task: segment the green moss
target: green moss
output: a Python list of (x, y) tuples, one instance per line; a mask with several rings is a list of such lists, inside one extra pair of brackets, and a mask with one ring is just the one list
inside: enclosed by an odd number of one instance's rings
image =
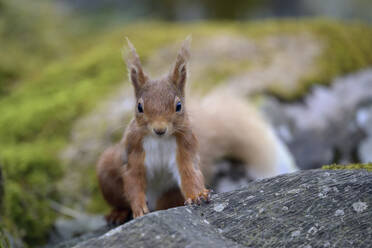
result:
[(207, 68), (202, 72), (203, 76), (201, 81), (196, 80), (192, 82), (192, 90), (197, 92), (203, 94), (208, 92), (217, 86), (222, 85), (226, 79), (230, 78), (238, 73), (249, 69), (251, 65), (251, 61), (240, 61), (236, 62), (232, 61), (222, 61), (222, 63), (217, 62), (211, 67)]
[[(42, 242), (54, 219), (54, 214), (48, 205), (48, 198), (56, 198), (55, 191), (55, 182), (62, 174), (62, 165), (58, 158), (59, 151), (68, 138), (70, 128), (74, 120), (95, 106), (96, 99), (105, 95), (116, 83), (120, 83), (122, 76), (122, 68), (120, 55), (113, 56), (109, 59), (98, 50), (93, 57), (89, 52), (80, 61), (59, 63), (49, 67), (40, 79), (32, 81), (21, 87), (9, 97), (0, 102), (0, 135), (2, 139), (0, 143), (0, 156), (4, 169), (6, 179), (5, 204), (5, 216), (10, 219), (12, 223), (16, 223), (16, 230), (23, 229), (26, 241), (30, 243), (37, 243)], [(102, 70), (102, 65), (110, 67), (108, 69)], [(89, 64), (84, 58), (89, 59)]]
[[(75, 40), (76, 33), (73, 29), (69, 28), (69, 17), (57, 13), (55, 7), (49, 1), (34, 1), (30, 2), (26, 0), (1, 0), (0, 31), (0, 42), (3, 48), (4, 48), (0, 57), (0, 96), (9, 94), (14, 87), (16, 87), (23, 77), (37, 75), (46, 62), (65, 56), (71, 52), (74, 52), (76, 47), (69, 44)], [(39, 15), (41, 11), (44, 15)], [(63, 23), (67, 25), (60, 25)]]
[(311, 86), (319, 84), (327, 85), (331, 83), (332, 79), (367, 67), (372, 65), (372, 28), (366, 24), (358, 23), (357, 22), (351, 23), (340, 22), (320, 19), (321, 20), (307, 20), (299, 22), (285, 21), (282, 28), (273, 28), (269, 31), (280, 30), (291, 33), (296, 32), (309, 32), (319, 39), (323, 44), (324, 48), (320, 55), (316, 60), (316, 64), (315, 68), (302, 78), (297, 88), (292, 91), (287, 90), (279, 87), (270, 89), (272, 93), (286, 100), (294, 100), (299, 98), (306, 94)]
[(356, 164), (341, 165), (337, 164), (327, 165), (322, 166), (322, 169), (327, 170), (357, 170), (361, 169), (369, 171), (372, 171), (372, 163), (361, 164), (359, 163), (354, 163)]
[[(55, 215), (50, 209), (47, 198), (56, 198), (57, 194), (52, 182), (61, 176), (62, 172), (55, 152), (62, 146), (59, 142), (54, 142), (49, 140), (42, 142), (32, 142), (19, 144), (12, 146), (0, 146), (1, 152), (1, 162), (4, 166), (6, 178), (4, 201), (4, 223), (15, 236), (24, 236), (26, 241), (31, 243), (45, 239), (45, 234), (50, 228)], [(32, 235), (27, 234), (33, 229)]]

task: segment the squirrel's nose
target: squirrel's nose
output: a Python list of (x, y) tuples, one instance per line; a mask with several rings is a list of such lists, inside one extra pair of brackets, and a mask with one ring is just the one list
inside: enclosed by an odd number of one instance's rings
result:
[(167, 129), (165, 128), (161, 129), (154, 129), (154, 131), (157, 135), (161, 136), (165, 134)]

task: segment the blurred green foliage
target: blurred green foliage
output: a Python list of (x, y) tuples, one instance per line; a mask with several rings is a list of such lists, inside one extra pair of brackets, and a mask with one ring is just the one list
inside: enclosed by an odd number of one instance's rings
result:
[(295, 98), (310, 86), (316, 84), (329, 84), (332, 79), (338, 76), (353, 72), (372, 65), (372, 30), (370, 25), (359, 23), (341, 23), (334, 21), (326, 21), (315, 21), (312, 30), (316, 34), (324, 41), (325, 48), (322, 54), (318, 59), (316, 71), (307, 77), (303, 79), (302, 89), (301, 89), (293, 95), (289, 97)]
[[(291, 99), (300, 97), (309, 85), (316, 83), (327, 83), (336, 76), (357, 70), (372, 64), (372, 28), (362, 24), (347, 24), (324, 20), (290, 20), (249, 23), (218, 22), (208, 23), (165, 23), (159, 22), (143, 23), (102, 28), (93, 28), (78, 18), (61, 13), (46, 1), (31, 3), (25, 0), (0, 0), (0, 43), (2, 47), (0, 63), (0, 163), (2, 164), (6, 181), (2, 218), (5, 228), (29, 244), (34, 245), (44, 242), (56, 216), (55, 212), (49, 207), (49, 199), (58, 200), (59, 194), (56, 189), (55, 184), (66, 172), (59, 156), (59, 152), (68, 142), (71, 128), (75, 120), (94, 109), (99, 101), (115, 90), (126, 79), (126, 70), (121, 58), (120, 50), (125, 41), (124, 36), (128, 36), (135, 45), (144, 63), (156, 50), (183, 39), (191, 32), (195, 37), (209, 36), (221, 32), (244, 36), (258, 40), (269, 35), (286, 34), (295, 34), (301, 32), (311, 32), (325, 43), (325, 50), (319, 58), (317, 71), (303, 79), (303, 87), (292, 92), (275, 89), (274, 93), (283, 98)], [(211, 72), (215, 77), (210, 84), (235, 73), (237, 69), (228, 67), (216, 73)]]
[[(27, 243), (36, 244), (44, 242), (56, 215), (50, 208), (48, 198), (55, 199), (59, 196), (55, 189), (55, 181), (63, 175), (62, 165), (58, 158), (58, 152), (64, 145), (68, 137), (68, 131), (75, 118), (94, 105), (94, 98), (105, 93), (109, 86), (101, 87), (109, 81), (120, 82), (122, 75), (120, 53), (112, 49), (112, 53), (107, 52), (107, 43), (96, 46), (93, 54), (89, 48), (91, 41), (99, 43), (96, 35), (83, 30), (77, 35), (75, 28), (80, 25), (70, 22), (68, 16), (63, 16), (47, 2), (36, 1), (32, 3), (22, 0), (2, 0), (0, 6), (0, 42), (3, 50), (0, 59), (0, 162), (3, 166), (6, 182), (2, 223), (14, 236), (23, 237)], [(77, 61), (72, 56), (81, 57)], [(117, 43), (116, 48), (121, 46)], [(102, 68), (108, 66), (107, 70)]]
[(324, 46), (322, 53), (316, 60), (316, 68), (307, 75), (302, 78), (298, 87), (293, 90), (289, 90), (286, 88), (275, 87), (270, 89), (271, 93), (285, 100), (295, 100), (302, 96), (308, 91), (311, 86), (318, 84), (328, 85), (335, 77), (347, 74), (372, 65), (372, 29), (369, 25), (358, 22), (342, 22), (326, 19), (308, 19), (296, 20), (286, 19), (288, 20), (260, 22), (253, 25), (248, 23), (243, 32), (251, 37), (261, 37), (269, 34), (274, 35), (282, 35), (303, 32), (312, 34), (322, 42)]
[(43, 4), (41, 8), (45, 10), (45, 15), (40, 15), (38, 11), (40, 11), (38, 1), (32, 4), (27, 4), (27, 2), (18, 0), (11, 1), (7, 0), (0, 0), (0, 34), (2, 47), (5, 51), (7, 56), (0, 56), (0, 94), (5, 94), (9, 92), (14, 83), (24, 75), (34, 70), (41, 71), (37, 66), (42, 66), (45, 61), (58, 55), (59, 47), (64, 41), (64, 36), (55, 29), (57, 25), (58, 21), (51, 17), (50, 6)]
[[(34, 1), (20, 0), (0, 0), (0, 40), (2, 47), (2, 56), (0, 56), (0, 97), (7, 94), (17, 86), (19, 82), (23, 80), (27, 77), (29, 79), (38, 76), (48, 62), (66, 58), (70, 55), (78, 53), (88, 44), (91, 36), (95, 36), (90, 27), (80, 19), (68, 12), (64, 12), (60, 9), (51, 1), (38, 0)], [(79, 42), (83, 36), (85, 42)]]

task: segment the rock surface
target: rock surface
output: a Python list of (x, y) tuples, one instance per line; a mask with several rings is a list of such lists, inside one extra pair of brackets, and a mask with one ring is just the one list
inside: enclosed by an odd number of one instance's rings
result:
[(279, 134), (286, 142), (295, 158), (298, 165), (303, 169), (315, 168), (325, 164), (337, 163), (370, 162), (371, 157), (372, 137), (372, 69), (368, 69), (360, 72), (336, 79), (332, 83), (330, 87), (318, 86), (314, 87), (311, 94), (307, 95), (301, 102), (293, 103), (280, 103), (276, 100), (272, 99), (267, 99), (263, 105), (263, 109), (267, 116), (273, 123)]
[[(258, 181), (251, 182), (248, 186), (235, 191), (213, 195), (211, 203), (200, 206), (182, 207), (152, 213), (111, 230), (103, 235), (92, 238), (77, 244), (75, 248), (90, 247), (285, 247), (366, 247), (372, 243), (372, 228), (370, 224), (372, 220), (372, 173), (363, 170), (355, 171), (340, 170), (336, 171), (309, 170)], [(73, 241), (68, 244), (73, 246)]]
[(363, 129), (367, 137), (367, 138), (363, 140), (359, 146), (358, 153), (360, 160), (364, 162), (368, 162), (372, 161), (372, 152), (371, 154), (372, 148), (372, 97), (369, 102), (359, 109), (356, 116), (357, 116), (357, 122), (359, 126)]

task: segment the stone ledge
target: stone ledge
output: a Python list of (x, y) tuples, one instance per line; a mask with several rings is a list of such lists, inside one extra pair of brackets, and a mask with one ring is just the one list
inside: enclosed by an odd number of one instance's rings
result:
[(372, 220), (372, 173), (362, 170), (342, 170), (338, 171), (308, 170), (252, 182), (245, 187), (235, 191), (213, 195), (211, 203), (200, 206), (182, 207), (152, 213), (122, 225), (102, 235), (77, 244), (75, 248), (86, 247), (285, 247), (366, 247), (372, 243), (372, 228), (370, 224)]

